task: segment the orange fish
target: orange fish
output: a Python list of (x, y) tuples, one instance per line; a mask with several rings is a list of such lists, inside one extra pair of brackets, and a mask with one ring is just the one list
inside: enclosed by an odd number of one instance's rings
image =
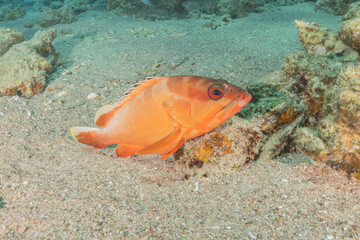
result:
[(214, 129), (235, 114), (250, 102), (252, 97), (246, 91), (223, 80), (218, 80), (195, 76), (174, 76), (170, 77), (151, 77), (139, 83), (115, 104), (102, 107), (96, 114), (95, 123), (99, 128), (83, 127), (75, 127), (71, 129), (72, 136), (79, 142), (99, 148), (103, 148), (112, 144), (117, 144), (116, 151), (118, 157), (129, 157), (135, 154), (161, 154), (161, 159), (165, 159), (179, 149), (185, 141), (204, 134)]

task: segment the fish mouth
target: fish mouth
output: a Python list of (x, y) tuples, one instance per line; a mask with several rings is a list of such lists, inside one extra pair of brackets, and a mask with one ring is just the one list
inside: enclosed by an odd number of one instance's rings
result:
[(252, 97), (252, 95), (248, 93), (244, 93), (246, 94), (241, 98), (240, 98), (239, 102), (241, 102), (245, 103), (245, 105), (249, 103), (251, 101)]
[(222, 121), (224, 121), (229, 118), (235, 114), (248, 104), (251, 100), (252, 99), (252, 95), (246, 92), (243, 93), (245, 94), (242, 94), (236, 99), (228, 105), (223, 108), (218, 112), (217, 117), (219, 119)]
[(238, 111), (244, 107), (251, 101), (252, 97), (252, 95), (244, 91), (244, 93), (239, 96), (238, 97), (238, 98), (236, 102), (237, 107)]

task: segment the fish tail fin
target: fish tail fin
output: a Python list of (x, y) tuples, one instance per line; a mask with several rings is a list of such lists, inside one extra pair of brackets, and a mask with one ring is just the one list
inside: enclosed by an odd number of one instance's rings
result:
[(107, 146), (106, 142), (104, 138), (103, 134), (101, 134), (101, 129), (97, 128), (85, 127), (74, 127), (70, 129), (72, 135), (76, 141), (85, 144), (93, 146), (97, 148), (103, 148)]

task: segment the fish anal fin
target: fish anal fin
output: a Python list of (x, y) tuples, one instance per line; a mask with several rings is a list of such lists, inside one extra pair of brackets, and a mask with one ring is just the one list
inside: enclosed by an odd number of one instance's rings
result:
[(123, 157), (125, 158), (130, 157), (136, 153), (139, 150), (143, 148), (143, 146), (136, 145), (132, 144), (118, 144), (116, 148), (116, 153), (118, 157)]
[(176, 146), (182, 138), (182, 134), (180, 130), (181, 129), (175, 128), (174, 131), (162, 139), (153, 144), (142, 149), (136, 152), (136, 154), (160, 154), (168, 152)]
[(174, 153), (184, 144), (185, 140), (181, 139), (183, 140), (179, 141), (177, 145), (170, 151), (166, 153), (162, 154), (161, 155), (161, 160), (164, 160), (165, 159)]
[(195, 125), (191, 115), (191, 102), (182, 97), (175, 95), (173, 95), (166, 100), (164, 101), (163, 106), (165, 110), (169, 113), (174, 120), (184, 126), (189, 128), (193, 128), (194, 126)]

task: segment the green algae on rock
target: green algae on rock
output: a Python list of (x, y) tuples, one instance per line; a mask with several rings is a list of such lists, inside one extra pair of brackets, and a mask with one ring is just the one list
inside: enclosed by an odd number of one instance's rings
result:
[(9, 95), (18, 95), (26, 97), (31, 97), (33, 94), (41, 92), (46, 82), (47, 77), (55, 68), (58, 58), (58, 53), (51, 45), (56, 36), (56, 29), (51, 29), (46, 31), (40, 31), (35, 34), (31, 40), (16, 44), (9, 49), (0, 59), (0, 96)]

